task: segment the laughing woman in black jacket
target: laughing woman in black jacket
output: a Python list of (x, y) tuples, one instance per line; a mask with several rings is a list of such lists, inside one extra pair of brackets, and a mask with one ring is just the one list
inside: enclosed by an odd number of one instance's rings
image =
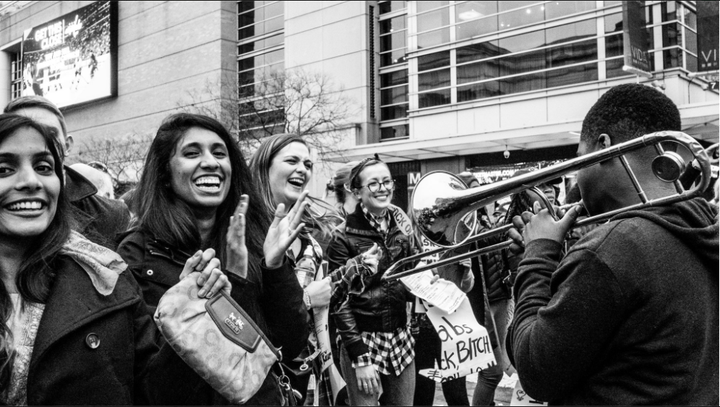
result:
[[(241, 152), (227, 130), (217, 121), (206, 116), (182, 113), (170, 116), (163, 121), (150, 147), (141, 179), (136, 189), (133, 212), (138, 216), (132, 232), (121, 242), (118, 250), (141, 286), (147, 306), (154, 311), (160, 298), (177, 280), (187, 255), (201, 248), (214, 248), (232, 284), (232, 297), (253, 319), (268, 336), (274, 345), (281, 348), (284, 360), (297, 356), (307, 341), (306, 316), (303, 295), (291, 266), (285, 260), (285, 251), (298, 233), (281, 236), (284, 240), (274, 244), (266, 239), (276, 229), (258, 208), (262, 205)], [(270, 374), (256, 395), (247, 404), (282, 404), (281, 393), (276, 379)], [(235, 222), (230, 221), (239, 205), (245, 206), (247, 252), (238, 251), (233, 238)], [(223, 404), (227, 402), (217, 393), (201, 404)], [(279, 207), (275, 214), (277, 220), (284, 218), (284, 207)], [(247, 262), (247, 272), (239, 266), (244, 258)]]

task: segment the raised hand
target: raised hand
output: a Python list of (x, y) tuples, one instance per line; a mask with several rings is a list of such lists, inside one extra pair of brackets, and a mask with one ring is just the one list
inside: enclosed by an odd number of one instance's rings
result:
[(231, 218), (226, 237), (227, 267), (228, 271), (245, 279), (247, 278), (248, 262), (248, 253), (246, 245), (245, 232), (246, 220), (245, 216), (247, 212), (249, 199), (247, 195), (243, 194), (233, 216)]
[(199, 250), (191, 257), (187, 260), (181, 273), (179, 279), (183, 279), (193, 272), (201, 272), (197, 279), (197, 283), (201, 288), (198, 292), (198, 297), (203, 297), (210, 298), (221, 290), (230, 295), (232, 286), (228, 279), (220, 269), (220, 260), (216, 258), (214, 249), (211, 248), (204, 251)]
[(275, 212), (273, 221), (268, 231), (263, 247), (266, 265), (270, 268), (276, 268), (282, 265), (284, 256), (292, 243), (298, 236), (305, 224), (301, 222), (302, 216), (308, 203), (305, 200), (309, 192), (304, 190), (289, 212), (286, 212), (284, 204), (279, 204)]

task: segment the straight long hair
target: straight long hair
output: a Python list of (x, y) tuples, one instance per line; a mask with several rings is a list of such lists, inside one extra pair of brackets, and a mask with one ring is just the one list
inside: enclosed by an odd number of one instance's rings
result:
[[(60, 182), (60, 190), (55, 215), (47, 229), (34, 238), (32, 245), (35, 249), (29, 252), (21, 264), (15, 279), (19, 294), (24, 302), (45, 303), (49, 296), (56, 271), (53, 266), (60, 250), (69, 237), (73, 222), (69, 202), (65, 193), (64, 184), (62, 147), (58, 143), (53, 130), (26, 117), (13, 114), (0, 114), (0, 144), (19, 129), (29, 127), (40, 133), (55, 162), (53, 170)], [(12, 341), (12, 334), (6, 322), (12, 313), (13, 305), (8, 291), (4, 284), (0, 284), (0, 389), (6, 389), (9, 383), (15, 352), (11, 347)]]
[[(222, 124), (212, 118), (202, 115), (186, 113), (179, 113), (167, 117), (160, 126), (148, 152), (142, 176), (133, 194), (132, 208), (138, 218), (132, 228), (148, 232), (161, 241), (189, 254), (199, 249), (214, 248), (225, 265), (225, 254), (226, 235), (230, 218), (238, 204), (243, 193), (249, 196), (249, 204), (246, 220), (246, 241), (249, 257), (249, 276), (260, 279), (260, 266), (264, 236), (270, 224), (260, 210), (262, 199), (254, 186), (248, 167), (236, 142)], [(188, 204), (178, 197), (172, 188), (172, 175), (169, 162), (176, 152), (180, 142), (190, 128), (206, 129), (218, 135), (226, 145), (232, 170), (228, 195), (217, 209), (216, 218), (207, 247), (203, 247), (194, 212)]]
[[(300, 143), (309, 149), (308, 145), (298, 134), (282, 133), (265, 138), (251, 158), (249, 166), (255, 178), (260, 181), (262, 199), (264, 204), (264, 211), (267, 219), (272, 220), (277, 206), (272, 193), (269, 173), (274, 157), (284, 148), (292, 143)], [(336, 225), (344, 220), (331, 205), (319, 199), (308, 197), (310, 204), (303, 215), (302, 220), (308, 228), (316, 229), (328, 237)]]

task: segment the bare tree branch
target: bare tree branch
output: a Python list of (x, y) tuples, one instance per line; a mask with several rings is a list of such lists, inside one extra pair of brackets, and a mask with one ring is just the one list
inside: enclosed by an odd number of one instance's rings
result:
[[(344, 93), (342, 87), (335, 87), (328, 75), (300, 70), (284, 71), (265, 71), (251, 84), (242, 84), (238, 93), (221, 97), (219, 84), (208, 81), (203, 89), (188, 91), (190, 102), (178, 102), (178, 109), (203, 114), (217, 119), (237, 137), (239, 146), (248, 157), (264, 137), (281, 132), (301, 134), (310, 145), (316, 148), (320, 154), (341, 153), (342, 130), (346, 130), (353, 125), (349, 121), (356, 112), (355, 104)], [(236, 86), (237, 80), (233, 78), (224, 78), (222, 86)]]

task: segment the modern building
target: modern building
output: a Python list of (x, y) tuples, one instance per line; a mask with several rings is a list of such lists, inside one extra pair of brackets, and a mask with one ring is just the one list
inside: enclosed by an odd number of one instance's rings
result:
[(239, 59), (272, 55), (271, 61), (286, 68), (316, 69), (332, 74), (363, 107), (354, 138), (344, 153), (323, 157), (332, 161), (364, 158), (376, 153), (390, 165), (400, 191), (420, 175), (433, 170), (461, 171), (470, 170), (487, 181), (508, 177), (517, 167), (574, 157), (582, 120), (590, 106), (605, 90), (620, 83), (641, 82), (667, 94), (680, 107), (684, 130), (706, 144), (718, 142), (718, 93), (708, 81), (690, 75), (698, 68), (696, 2), (646, 2), (646, 18), (650, 41), (653, 78), (638, 77), (623, 70), (622, 5), (620, 1), (527, 1), (382, 1), (376, 2), (286, 2), (284, 7), (272, 2), (242, 2), (241, 27), (256, 27), (255, 31), (241, 31), (240, 44), (264, 41)]
[[(583, 116), (597, 98), (610, 87), (623, 83), (644, 83), (668, 95), (680, 108), (684, 130), (706, 145), (718, 142), (719, 101), (714, 79), (692, 75), (698, 68), (696, 1), (645, 1), (646, 27), (649, 34), (652, 78), (640, 77), (623, 70), (622, 2), (616, 1), (325, 1), (310, 2), (240, 1), (236, 2), (118, 2), (117, 7), (117, 94), (97, 101), (66, 108), (69, 127), (77, 139), (99, 138), (111, 140), (124, 134), (152, 132), (166, 114), (194, 104), (215, 104), (219, 111), (228, 107), (220, 101), (231, 100), (236, 89), (247, 104), (269, 72), (280, 70), (314, 72), (325, 74), (353, 106), (336, 149), (317, 158), (331, 164), (315, 176), (312, 193), (320, 196), (334, 163), (363, 158), (376, 153), (389, 164), (401, 192), (422, 174), (439, 169), (455, 172), (470, 170), (485, 182), (507, 177), (518, 168), (574, 157)], [(4, 2), (21, 8), (0, 16), (0, 72), (7, 87), (0, 90), (0, 103), (16, 94), (19, 47), (24, 31), (86, 6), (93, 2)], [(408, 197), (398, 192), (398, 204), (405, 207)], [(279, 117), (268, 108), (267, 118)]]

